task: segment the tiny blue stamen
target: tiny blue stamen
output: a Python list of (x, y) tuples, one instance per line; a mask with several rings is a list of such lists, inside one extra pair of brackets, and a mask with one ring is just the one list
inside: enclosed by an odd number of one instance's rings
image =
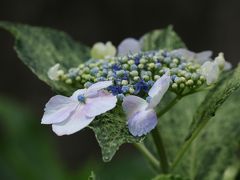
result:
[(111, 85), (113, 86), (109, 86), (108, 89), (108, 90), (112, 92), (113, 95), (117, 95), (122, 93), (122, 89), (121, 86), (117, 85)]
[(135, 94), (137, 94), (141, 91), (146, 92), (149, 90), (149, 86), (148, 85), (144, 80), (141, 80), (134, 85), (135, 89)]
[(84, 95), (79, 95), (78, 97), (78, 101), (81, 103), (85, 103), (86, 101), (86, 99)]

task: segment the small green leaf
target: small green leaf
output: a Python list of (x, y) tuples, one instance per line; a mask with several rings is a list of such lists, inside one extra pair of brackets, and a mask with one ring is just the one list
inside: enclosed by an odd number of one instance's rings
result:
[(113, 110), (102, 115), (98, 117), (91, 123), (90, 127), (94, 132), (98, 142), (101, 148), (102, 152), (103, 162), (107, 162), (111, 161), (112, 158), (121, 145), (125, 143), (135, 143), (140, 142), (144, 139), (142, 138), (137, 138), (133, 136), (130, 134), (126, 124), (126, 118), (121, 108), (122, 107), (118, 107)]
[(181, 48), (186, 48), (186, 46), (179, 36), (174, 32), (172, 26), (169, 26), (165, 29), (159, 30), (155, 30), (145, 34), (141, 39), (141, 41), (143, 48), (144, 51), (148, 51), (155, 50), (164, 49), (169, 50)]
[(90, 54), (89, 52), (89, 48), (83, 45), (72, 40), (68, 35), (63, 32), (55, 30), (49, 28), (45, 28), (35, 27), (27, 25), (4, 22), (0, 21), (0, 27), (10, 32), (14, 36), (15, 40), (15, 49), (19, 58), (21, 59), (23, 63), (29, 67), (41, 80), (45, 82), (55, 90), (66, 94), (70, 94), (73, 90), (61, 83), (54, 81), (50, 80), (47, 75), (49, 68), (58, 63), (60, 63), (62, 67), (67, 69), (69, 68), (78, 66), (81, 63), (88, 60)]

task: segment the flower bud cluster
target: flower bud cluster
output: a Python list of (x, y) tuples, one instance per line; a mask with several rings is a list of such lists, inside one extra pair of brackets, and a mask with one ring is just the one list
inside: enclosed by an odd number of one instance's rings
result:
[(76, 88), (88, 88), (93, 83), (106, 80), (113, 80), (114, 85), (110, 86), (108, 90), (121, 99), (126, 95), (131, 94), (145, 96), (156, 80), (166, 73), (169, 73), (171, 80), (170, 90), (178, 94), (186, 90), (193, 90), (205, 84), (205, 77), (200, 74), (199, 70), (201, 65), (193, 61), (189, 61), (182, 56), (163, 50), (159, 51), (155, 51), (133, 54), (126, 56), (109, 57), (104, 59), (92, 59), (83, 64), (80, 64), (79, 67), (70, 69), (66, 72), (60, 69), (57, 72), (59, 80), (64, 82), (67, 84)]

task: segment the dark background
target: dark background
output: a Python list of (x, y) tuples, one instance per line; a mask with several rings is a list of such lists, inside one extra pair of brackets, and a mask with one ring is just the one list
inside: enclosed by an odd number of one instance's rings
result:
[[(174, 24), (174, 28), (186, 43), (190, 50), (199, 51), (210, 49), (214, 51), (215, 55), (220, 51), (224, 51), (226, 59), (236, 65), (240, 58), (240, 1), (236, 0), (187, 0), (183, 1), (164, 0), (149, 0), (145, 1), (141, 0), (81, 0), (77, 1), (51, 0), (0, 0), (0, 20), (4, 20), (24, 23), (34, 25), (51, 27), (65, 31), (70, 34), (73, 38), (90, 46), (97, 41), (106, 41), (110, 40), (116, 45), (126, 37), (139, 37), (146, 32), (158, 28), (163, 28), (170, 24)], [(0, 80), (0, 95), (16, 99), (27, 107), (31, 107), (33, 112), (38, 115), (39, 125), (42, 129), (55, 138), (62, 159), (69, 168), (74, 169), (86, 160), (93, 156), (100, 159), (100, 151), (93, 134), (90, 130), (85, 130), (71, 136), (60, 137), (56, 137), (51, 130), (50, 126), (41, 126), (40, 121), (44, 105), (53, 94), (49, 88), (35, 77), (18, 59), (13, 49), (13, 38), (6, 32), (0, 29)], [(127, 145), (120, 150), (125, 151), (131, 151), (131, 147)], [(124, 152), (117, 154), (116, 159), (121, 157)]]

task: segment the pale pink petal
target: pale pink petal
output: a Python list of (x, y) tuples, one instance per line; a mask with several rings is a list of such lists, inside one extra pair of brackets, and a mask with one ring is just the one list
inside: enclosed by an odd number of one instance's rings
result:
[(84, 106), (78, 106), (78, 107), (75, 112), (75, 113), (71, 115), (68, 119), (63, 122), (55, 124), (52, 125), (52, 130), (59, 136), (65, 135), (69, 135), (75, 133), (88, 126), (94, 119), (94, 117), (90, 117), (92, 118), (86, 116), (84, 110), (83, 112)]
[(102, 114), (112, 109), (116, 106), (117, 100), (116, 96), (111, 95), (113, 94), (103, 92), (99, 92), (99, 95), (95, 97), (91, 98), (87, 98), (86, 104), (84, 108), (85, 112), (86, 110), (86, 115), (89, 117), (94, 117), (98, 115)]
[(129, 95), (130, 96), (126, 96), (123, 100), (122, 106), (125, 113), (126, 113), (127, 117), (129, 117), (134, 116), (132, 115), (139, 111), (145, 110), (147, 108), (148, 104), (145, 100), (137, 96)]
[(121, 56), (128, 55), (130, 53), (137, 53), (141, 51), (141, 47), (139, 41), (133, 38), (128, 38), (126, 39), (125, 39), (119, 44), (118, 49), (118, 55)]
[(78, 89), (80, 90), (76, 90), (70, 98), (73, 100), (78, 101), (78, 96), (81, 95), (85, 94), (87, 90), (88, 89)]
[(87, 90), (86, 93), (86, 97), (88, 97), (95, 96), (97, 92), (98, 91), (108, 87), (112, 85), (112, 81), (101, 81), (96, 83), (95, 83), (90, 86)]
[(42, 119), (42, 124), (49, 124), (61, 122), (63, 121), (71, 115), (71, 114), (76, 108), (78, 104), (78, 103), (67, 97), (59, 95), (52, 97), (46, 105), (45, 109), (43, 110), (45, 111)]
[(162, 77), (157, 80), (149, 91), (148, 94), (151, 98), (149, 105), (148, 109), (149, 108), (153, 108), (157, 106), (161, 100), (164, 94), (165, 94), (169, 87), (170, 86), (171, 78), (168, 74), (164, 74)]
[(150, 132), (150, 131), (156, 127), (157, 123), (157, 116), (155, 111), (151, 109), (150, 110), (146, 110), (135, 113), (133, 116), (128, 119), (128, 126), (130, 133), (134, 136), (140, 136), (145, 135)]

